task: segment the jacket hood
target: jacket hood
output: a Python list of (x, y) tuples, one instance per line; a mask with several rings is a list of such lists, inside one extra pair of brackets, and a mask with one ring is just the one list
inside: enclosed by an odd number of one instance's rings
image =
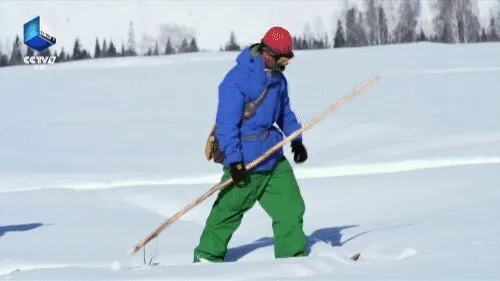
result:
[(247, 67), (254, 71), (255, 72), (260, 72), (264, 71), (265, 67), (264, 59), (260, 56), (255, 54), (252, 50), (255, 46), (256, 45), (252, 45), (252, 46), (247, 47), (241, 51), (236, 60), (237, 63), (241, 66)]

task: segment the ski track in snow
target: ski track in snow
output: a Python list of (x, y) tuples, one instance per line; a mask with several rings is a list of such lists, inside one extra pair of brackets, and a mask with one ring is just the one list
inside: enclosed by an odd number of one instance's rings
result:
[[(362, 164), (334, 165), (330, 166), (307, 168), (296, 168), (295, 172), (298, 179), (311, 179), (326, 178), (348, 176), (356, 176), (395, 173), (426, 169), (441, 168), (470, 165), (500, 164), (500, 157), (467, 157), (453, 158), (440, 158), (418, 159), (390, 162), (385, 162)], [(125, 180), (94, 182), (67, 183), (61, 184), (56, 183), (49, 186), (41, 187), (31, 187), (0, 190), (0, 194), (5, 193), (40, 190), (44, 189), (59, 188), (81, 190), (92, 190), (144, 186), (167, 185), (184, 185), (207, 184), (216, 184), (220, 178), (220, 174), (205, 175), (158, 180), (137, 179)]]

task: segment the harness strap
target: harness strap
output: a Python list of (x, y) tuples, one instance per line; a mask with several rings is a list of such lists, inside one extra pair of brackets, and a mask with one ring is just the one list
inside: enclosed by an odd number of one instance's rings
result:
[(268, 129), (255, 133), (246, 135), (242, 135), (240, 139), (243, 141), (245, 140), (256, 139), (254, 138), (262, 137), (262, 141), (266, 140), (270, 132), (270, 130)]
[(268, 89), (269, 88), (265, 88), (264, 90), (257, 99), (257, 100), (249, 102), (244, 106), (244, 111), (242, 120), (250, 119), (254, 115), (256, 111), (258, 106), (260, 105), (267, 95)]

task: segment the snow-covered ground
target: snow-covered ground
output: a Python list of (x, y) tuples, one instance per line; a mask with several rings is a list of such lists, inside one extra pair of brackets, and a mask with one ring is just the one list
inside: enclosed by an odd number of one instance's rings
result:
[[(310, 158), (304, 165), (294, 165), (306, 204), (305, 229), (310, 238), (311, 256), (306, 258), (275, 260), (273, 256), (271, 221), (258, 204), (245, 216), (241, 226), (232, 238), (226, 264), (192, 264), (192, 255), (215, 195), (184, 216), (146, 247), (146, 259), (153, 257), (154, 266), (143, 266), (143, 251), (131, 257), (126, 256), (131, 247), (168, 217), (214, 185), (220, 176), (220, 167), (205, 160), (203, 151), (206, 135), (214, 121), (218, 84), (225, 73), (234, 63), (235, 53), (215, 54), (189, 54), (164, 57), (106, 59), (67, 63), (39, 68), (28, 66), (0, 69), (0, 252), (0, 279), (19, 280), (358, 280), (388, 279), (395, 280), (500, 280), (500, 83), (500, 44), (453, 45), (414, 44), (364, 48), (297, 52), (297, 56), (287, 70), (292, 106), (304, 122), (355, 87), (373, 73), (381, 73), (380, 82), (304, 135)], [(362, 254), (356, 263), (348, 258), (356, 251)]]

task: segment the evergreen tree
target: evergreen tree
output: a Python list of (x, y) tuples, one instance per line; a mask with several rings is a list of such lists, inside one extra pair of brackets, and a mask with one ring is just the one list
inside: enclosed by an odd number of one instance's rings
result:
[(346, 46), (351, 47), (355, 47), (364, 46), (368, 45), (368, 38), (366, 33), (365, 26), (364, 18), (362, 13), (358, 11), (356, 7), (352, 7), (347, 11), (346, 18)]
[(229, 42), (225, 45), (224, 50), (225, 51), (237, 51), (241, 50), (240, 46), (238, 45), (236, 41), (236, 37), (234, 31), (231, 31), (230, 36)]
[(133, 22), (130, 22), (129, 27), (128, 37), (127, 46), (127, 55), (130, 56), (135, 56), (137, 55), (136, 48), (135, 33), (134, 29)]
[(380, 44), (379, 31), (380, 30), (379, 23), (378, 15), (376, 5), (376, 0), (365, 0), (365, 4), (367, 8), (366, 15), (367, 26), (368, 30), (368, 34), (369, 44), (372, 45), (376, 45)]
[(313, 44), (313, 39), (312, 41), (313, 36), (313, 32), (311, 26), (309, 22), (306, 22), (304, 25), (303, 43), (304, 49), (311, 49)]
[(108, 57), (108, 53), (109, 55), (107, 44), (106, 39), (103, 39), (102, 49), (101, 53), (103, 58), (104, 57)]
[(28, 47), (27, 48), (26, 56), (30, 56), (28, 57), (34, 56), (35, 52), (32, 48)]
[(172, 45), (171, 42), (170, 38), (168, 38), (167, 41), (165, 51), (165, 55), (170, 55), (175, 53), (175, 50)]
[(52, 52), (52, 56), (56, 58), (55, 59), (54, 63), (58, 63), (59, 61), (58, 62), (59, 54), (58, 55), (57, 50), (55, 50)]
[(294, 44), (295, 49), (300, 50), (301, 50), (300, 42), (296, 36), (292, 36), (293, 46)]
[(338, 48), (345, 47), (346, 43), (346, 42), (344, 34), (344, 30), (342, 25), (342, 21), (339, 19), (337, 22), (337, 27), (334, 39), (334, 48)]
[(38, 54), (36, 55), (41, 56), (45, 57), (48, 56), (50, 57), (52, 55), (49, 49), (46, 49), (41, 52), (36, 53)]
[(425, 41), (427, 41), (427, 38), (422, 28), (421, 27), (417, 40), (418, 42)]
[(464, 18), (462, 13), (458, 12), (457, 13), (457, 26), (458, 36), (458, 40), (460, 43), (464, 43), (465, 41), (465, 33), (464, 28), (465, 30), (464, 23)]
[(154, 56), (159, 56), (160, 52), (159, 54), (159, 48), (158, 41), (155, 42), (155, 47), (153, 53)]
[(94, 58), (100, 58), (102, 56), (102, 52), (99, 44), (98, 38), (96, 38), (95, 45), (94, 54)]
[(455, 2), (456, 14), (455, 19), (456, 17), (458, 36), (458, 41), (462, 43), (475, 42), (480, 42), (480, 35), (481, 27), (479, 21), (479, 5), (478, 0), (456, 0)]
[(8, 66), (9, 58), (8, 59), (7, 55), (3, 54), (2, 41), (0, 37), (0, 67), (3, 67)]
[(489, 27), (488, 25), (487, 41), (493, 42), (500, 41), (500, 39), (497, 31), (494, 17), (491, 17)]
[(184, 53), (188, 51), (188, 44), (186, 38), (183, 38), (182, 42), (181, 40), (181, 46), (180, 44), (179, 51), (177, 52), (181, 53)]
[(387, 20), (385, 13), (385, 12), (382, 6), (379, 6), (378, 9), (379, 29), (379, 34), (380, 44), (388, 44), (390, 40), (389, 35)]
[(123, 41), (122, 42), (120, 56), (126, 56), (126, 53)]
[(347, 11), (346, 16), (346, 46), (351, 47), (353, 47), (357, 45), (358, 39), (357, 41), (356, 28), (356, 10), (353, 8), (351, 8)]
[(86, 59), (90, 59), (91, 57), (90, 53), (85, 49), (82, 49), (81, 53), (80, 54), (80, 58), (81, 60)]
[(457, 3), (459, 2), (448, 0), (441, 0), (434, 3), (433, 7), (436, 11), (436, 15), (433, 20), (436, 33), (439, 41), (445, 43), (453, 43), (457, 42), (457, 38), (458, 32), (456, 32), (457, 25), (454, 25), (457, 8)]
[(59, 62), (64, 62), (66, 59), (66, 54), (64, 50), (64, 47), (62, 47), (60, 52), (58, 56), (56, 61)]
[(188, 48), (189, 52), (197, 52), (199, 51), (196, 40), (195, 38), (192, 38)]
[(398, 23), (394, 32), (394, 39), (396, 43), (406, 43), (415, 42), (417, 35), (416, 28), (420, 14), (420, 0), (406, 0), (404, 1), (399, 1), (400, 5), (399, 10), (400, 17)]
[(486, 31), (483, 27), (482, 29), (481, 36), (480, 38), (481, 42), (486, 42), (488, 41), (488, 37), (486, 33)]
[(22, 53), (21, 48), (21, 42), (19, 36), (20, 35), (17, 35), (15, 40), (10, 58), (10, 65), (18, 65), (23, 63)]
[(306, 50), (310, 49), (310, 45), (308, 41), (304, 36), (301, 40), (302, 49)]
[(0, 67), (5, 67), (9, 65), (9, 59), (7, 55), (0, 52)]
[(82, 52), (79, 40), (80, 39), (76, 38), (74, 44), (72, 56), (72, 60), (80, 60), (82, 57)]
[(152, 50), (150, 46), (146, 54), (146, 56), (152, 56), (153, 51)]
[(110, 40), (108, 51), (108, 53), (107, 51), (109, 57), (114, 57), (118, 56), (117, 50), (116, 49), (112, 41)]
[(364, 46), (369, 45), (368, 38), (365, 28), (365, 22), (364, 17), (362, 12), (359, 12), (358, 15), (358, 19), (356, 23), (356, 33), (358, 37), (358, 46)]

